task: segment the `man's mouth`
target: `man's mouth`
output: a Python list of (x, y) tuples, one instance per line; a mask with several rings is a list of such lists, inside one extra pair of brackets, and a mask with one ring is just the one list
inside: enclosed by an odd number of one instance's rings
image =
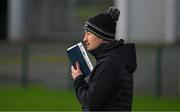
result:
[(91, 45), (89, 43), (85, 43), (86, 47), (87, 46)]

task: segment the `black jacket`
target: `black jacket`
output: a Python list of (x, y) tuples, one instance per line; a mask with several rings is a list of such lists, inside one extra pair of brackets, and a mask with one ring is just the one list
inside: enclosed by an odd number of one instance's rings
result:
[(130, 111), (132, 106), (133, 88), (133, 73), (136, 69), (136, 57), (135, 48), (134, 44), (124, 44), (123, 40), (122, 40), (111, 43), (104, 43), (101, 45), (95, 50), (91, 52), (94, 56), (97, 61), (96, 65), (91, 74), (89, 78), (88, 83), (85, 82), (83, 75), (78, 76), (74, 81), (74, 85), (76, 93), (77, 98), (82, 105), (83, 109), (86, 110), (95, 111), (102, 110), (100, 111), (109, 110), (117, 110)]

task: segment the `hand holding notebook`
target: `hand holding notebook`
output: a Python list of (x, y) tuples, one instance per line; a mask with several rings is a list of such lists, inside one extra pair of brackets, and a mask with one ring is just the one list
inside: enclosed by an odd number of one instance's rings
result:
[(91, 62), (82, 43), (80, 41), (79, 43), (67, 49), (67, 54), (71, 62), (71, 63), (76, 70), (76, 62), (79, 62), (79, 65), (83, 75), (86, 77), (86, 76), (90, 75), (90, 74), (93, 69), (92, 63)]

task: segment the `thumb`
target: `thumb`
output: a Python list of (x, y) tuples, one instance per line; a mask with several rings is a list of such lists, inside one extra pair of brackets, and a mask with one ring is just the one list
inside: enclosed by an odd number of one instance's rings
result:
[(76, 62), (76, 66), (78, 70), (80, 68), (79, 63), (80, 62)]

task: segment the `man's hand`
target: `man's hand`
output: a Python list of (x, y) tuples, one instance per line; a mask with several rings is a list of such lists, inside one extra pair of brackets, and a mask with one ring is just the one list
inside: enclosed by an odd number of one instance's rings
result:
[(76, 70), (72, 65), (71, 68), (71, 74), (73, 79), (74, 79), (78, 76), (83, 74), (82, 73), (78, 62), (76, 62)]

